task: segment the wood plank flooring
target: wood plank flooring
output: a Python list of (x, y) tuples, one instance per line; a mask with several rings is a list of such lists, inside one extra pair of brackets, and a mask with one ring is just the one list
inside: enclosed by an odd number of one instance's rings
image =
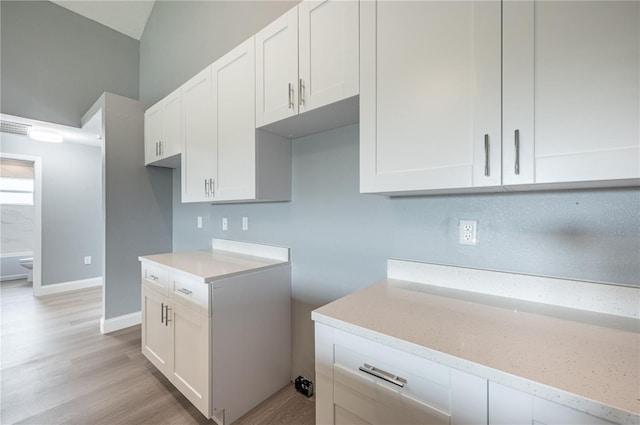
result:
[[(97, 288), (37, 298), (33, 297), (31, 285), (24, 280), (4, 282), (0, 284), (0, 424), (23, 424), (133, 425), (142, 424), (214, 424), (212, 420), (207, 420), (141, 354), (140, 345), (141, 332), (140, 325), (103, 336), (98, 329), (101, 315), (101, 288)], [(234, 425), (311, 425), (315, 423), (314, 397), (309, 399), (299, 394), (289, 385), (238, 420)]]

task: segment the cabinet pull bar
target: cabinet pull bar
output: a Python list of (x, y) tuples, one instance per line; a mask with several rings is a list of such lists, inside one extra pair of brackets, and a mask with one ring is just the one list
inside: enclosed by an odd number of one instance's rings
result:
[(204, 181), (205, 192), (205, 196), (208, 197), (209, 195), (208, 181), (206, 178)]
[(364, 365), (359, 367), (359, 370), (366, 373), (381, 379), (398, 386), (403, 388), (407, 381), (407, 380), (388, 372), (365, 363)]
[(209, 179), (209, 184), (211, 195), (211, 197), (215, 197), (215, 179)]
[(185, 288), (181, 288), (177, 290), (177, 291), (187, 295), (191, 295), (192, 293), (193, 292)]
[(484, 173), (485, 177), (490, 175), (489, 160), (489, 147), (490, 149), (489, 142), (489, 135), (485, 133), (484, 138), (484, 146), (485, 160)]
[(158, 147), (159, 143), (157, 141), (155, 144), (155, 155), (156, 157), (159, 156), (159, 145)]
[(514, 133), (515, 149), (515, 158), (514, 171), (516, 175), (520, 175), (520, 134), (519, 129), (516, 129)]
[(148, 276), (151, 280), (156, 281), (159, 279), (157, 276), (151, 274)]
[(165, 326), (169, 326), (168, 325), (171, 320), (169, 317), (169, 310), (171, 310), (168, 305), (165, 305), (166, 310), (165, 317)]
[(163, 154), (163, 143), (161, 140), (159, 143), (159, 151), (161, 157)]
[(292, 109), (294, 105), (293, 100), (293, 86), (290, 82), (288, 85), (288, 101), (289, 101), (288, 105), (288, 109)]
[(305, 105), (305, 101), (304, 97), (305, 87), (302, 79), (300, 77), (299, 82), (298, 92), (299, 100), (299, 106), (301, 106)]
[(161, 323), (165, 322), (164, 321), (164, 303), (162, 303), (161, 306)]

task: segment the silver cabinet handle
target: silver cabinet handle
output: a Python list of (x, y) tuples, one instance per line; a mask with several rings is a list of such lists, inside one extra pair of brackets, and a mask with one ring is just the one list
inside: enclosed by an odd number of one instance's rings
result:
[(164, 303), (161, 303), (161, 323), (164, 323), (164, 305), (165, 307)]
[(520, 174), (520, 133), (518, 128), (514, 132), (515, 153), (515, 157), (514, 170), (515, 174), (518, 175)]
[(484, 138), (484, 147), (485, 159), (484, 174), (485, 176), (489, 176), (490, 174), (489, 159), (489, 147), (490, 149), (489, 140), (489, 135), (485, 133)]
[(159, 151), (161, 157), (163, 154), (163, 143), (161, 140), (159, 143)]
[(293, 100), (293, 86), (290, 82), (288, 85), (288, 99), (289, 103), (288, 105), (288, 109), (292, 109), (294, 105)]
[(365, 363), (364, 365), (359, 367), (359, 370), (393, 384), (403, 388), (406, 383), (407, 385), (407, 380), (398, 376), (375, 367)]
[(301, 106), (305, 105), (305, 101), (304, 96), (305, 88), (303, 80), (300, 77), (299, 82), (298, 92), (299, 100), (299, 106)]
[(215, 179), (209, 179), (209, 185), (211, 196), (211, 197), (215, 197)]
[(205, 195), (205, 197), (207, 197), (209, 196), (209, 192), (208, 181), (206, 178), (204, 181)]
[(177, 291), (182, 293), (186, 295), (191, 295), (192, 293), (193, 292), (185, 288), (179, 288), (181, 289), (177, 289)]
[(156, 157), (159, 156), (159, 142), (156, 142), (155, 145), (155, 155)]
[(148, 276), (151, 280), (156, 281), (159, 279), (157, 276), (149, 274), (151, 275)]
[(165, 315), (165, 326), (168, 326), (171, 319), (169, 317), (169, 311), (171, 310), (168, 305), (165, 305), (166, 312)]

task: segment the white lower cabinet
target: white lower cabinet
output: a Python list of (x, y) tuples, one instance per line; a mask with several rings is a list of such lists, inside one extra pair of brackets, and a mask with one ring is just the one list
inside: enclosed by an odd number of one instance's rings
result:
[(611, 425), (612, 422), (566, 407), (496, 383), (490, 381), (489, 386), (489, 425)]
[(471, 425), (486, 424), (487, 412), (487, 381), (466, 373), (321, 324), (316, 324), (316, 423), (321, 424), (442, 424)]
[(183, 274), (143, 262), (142, 267), (142, 354), (206, 417), (221, 425), (230, 424), (288, 383), (291, 379), (290, 266), (285, 265), (223, 277), (210, 283), (187, 277)]
[[(210, 396), (210, 320), (208, 295), (209, 291), (208, 285), (197, 282), (191, 282), (183, 278), (170, 276), (166, 284), (167, 293), (155, 280), (151, 283), (144, 277), (146, 273), (143, 266), (142, 299), (142, 352), (172, 383), (192, 403), (208, 418), (211, 417)], [(197, 293), (191, 288), (199, 286), (206, 290), (204, 294)]]

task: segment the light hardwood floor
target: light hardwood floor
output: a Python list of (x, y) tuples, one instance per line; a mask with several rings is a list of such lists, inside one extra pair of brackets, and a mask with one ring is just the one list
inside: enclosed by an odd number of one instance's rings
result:
[[(140, 325), (103, 336), (98, 329), (101, 312), (101, 288), (97, 288), (38, 298), (32, 297), (32, 287), (23, 280), (2, 282), (0, 288), (1, 307), (0, 318), (0, 424), (76, 424), (80, 425), (195, 424), (215, 424), (205, 418), (142, 356), (140, 348)], [(238, 420), (234, 425), (310, 425), (315, 423), (314, 397), (309, 399), (299, 394), (289, 385)]]

